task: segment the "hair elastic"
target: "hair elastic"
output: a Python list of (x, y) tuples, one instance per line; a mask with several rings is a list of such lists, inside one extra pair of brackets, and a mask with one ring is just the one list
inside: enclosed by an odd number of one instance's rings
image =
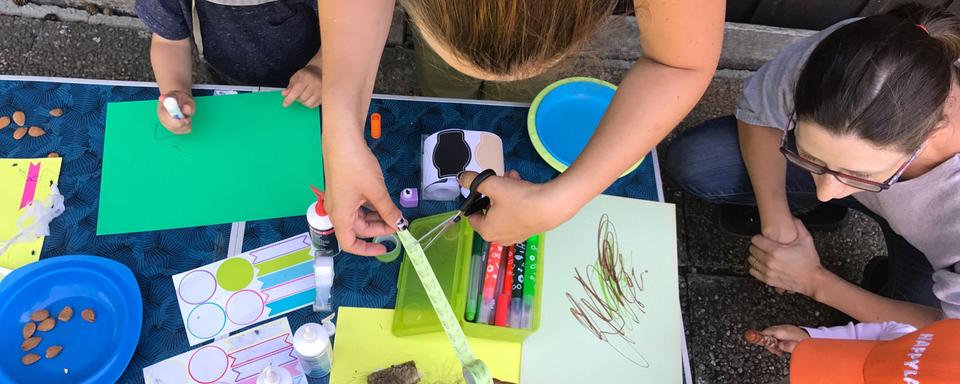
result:
[(929, 35), (929, 31), (928, 30), (924, 25), (920, 24), (916, 24), (917, 27), (921, 29), (926, 33)]

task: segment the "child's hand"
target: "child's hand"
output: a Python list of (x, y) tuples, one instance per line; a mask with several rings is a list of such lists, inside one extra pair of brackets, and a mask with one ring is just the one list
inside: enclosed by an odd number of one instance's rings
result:
[(305, 106), (309, 108), (315, 108), (320, 105), (321, 101), (322, 72), (319, 66), (309, 64), (298, 71), (291, 77), (287, 88), (282, 91), (283, 96), (285, 96), (283, 103), (284, 108), (290, 106), (294, 101), (298, 101)]
[[(160, 96), (157, 107), (157, 113), (161, 124), (174, 134), (187, 134), (192, 132), (192, 117), (195, 112), (195, 103), (193, 97), (188, 93), (184, 91), (176, 90)], [(163, 100), (169, 97), (174, 98), (177, 102), (181, 111), (185, 117), (184, 119), (176, 119), (163, 107)]]
[(778, 346), (780, 350), (790, 353), (793, 351), (800, 341), (810, 338), (809, 334), (803, 329), (794, 325), (777, 325), (765, 329), (761, 331), (762, 334), (774, 337), (779, 340)]

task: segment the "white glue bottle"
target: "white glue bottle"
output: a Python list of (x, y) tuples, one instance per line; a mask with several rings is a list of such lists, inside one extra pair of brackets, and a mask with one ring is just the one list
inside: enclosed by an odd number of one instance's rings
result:
[(272, 364), (263, 369), (257, 378), (256, 384), (292, 384), (293, 380), (291, 374), (286, 369), (274, 367)]
[(331, 321), (335, 314), (335, 312), (321, 321), (322, 325), (315, 323), (307, 323), (298, 328), (294, 334), (293, 343), (295, 351), (305, 372), (306, 376), (313, 378), (320, 378), (328, 376), (332, 368), (332, 352), (330, 346), (330, 338), (335, 332), (335, 326)]
[(317, 202), (312, 203), (308, 208), (306, 214), (309, 227), (309, 234), (311, 241), (311, 254), (316, 257), (325, 256), (337, 256), (341, 251), (337, 241), (333, 224), (323, 206), (324, 202), (323, 199), (325, 195), (316, 188), (312, 186), (311, 187), (317, 197)]

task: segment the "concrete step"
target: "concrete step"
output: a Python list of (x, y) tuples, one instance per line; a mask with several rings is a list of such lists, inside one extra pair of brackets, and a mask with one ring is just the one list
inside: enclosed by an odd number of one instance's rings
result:
[[(727, 22), (724, 28), (724, 38), (719, 67), (723, 69), (755, 70), (774, 57), (784, 47), (815, 33), (816, 31), (782, 28)], [(640, 44), (639, 30), (634, 16), (612, 16), (607, 23), (587, 45), (585, 54), (607, 59), (634, 61), (642, 55)]]
[[(31, 0), (28, 4), (21, 6), (16, 5), (12, 0), (0, 0), (0, 15), (17, 16), (40, 19), (54, 14), (59, 21), (80, 22), (130, 28), (148, 31), (148, 27), (136, 17), (133, 0), (98, 0), (94, 2), (90, 2), (83, 0)], [(387, 41), (387, 46), (399, 46), (403, 44), (406, 38), (406, 15), (398, 6), (394, 13)], [(96, 13), (88, 13), (87, 5), (95, 5)], [(104, 14), (109, 7), (111, 15)]]

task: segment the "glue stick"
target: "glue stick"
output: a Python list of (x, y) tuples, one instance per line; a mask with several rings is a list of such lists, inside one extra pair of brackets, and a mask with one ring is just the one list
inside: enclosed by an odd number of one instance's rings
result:
[(341, 252), (335, 235), (335, 231), (331, 220), (323, 206), (324, 202), (322, 193), (316, 188), (311, 186), (318, 200), (309, 206), (306, 214), (309, 227), (309, 233), (311, 241), (311, 255), (316, 257), (323, 256), (336, 256)]
[(292, 384), (293, 380), (291, 374), (286, 369), (274, 367), (272, 364), (263, 369), (257, 378), (256, 384)]
[(332, 314), (321, 321), (322, 325), (315, 323), (307, 323), (298, 328), (294, 334), (293, 345), (296, 353), (300, 360), (301, 365), (306, 375), (311, 378), (320, 378), (328, 376), (332, 368), (332, 354), (330, 348), (330, 338), (335, 332), (335, 327), (331, 320), (335, 314)]

